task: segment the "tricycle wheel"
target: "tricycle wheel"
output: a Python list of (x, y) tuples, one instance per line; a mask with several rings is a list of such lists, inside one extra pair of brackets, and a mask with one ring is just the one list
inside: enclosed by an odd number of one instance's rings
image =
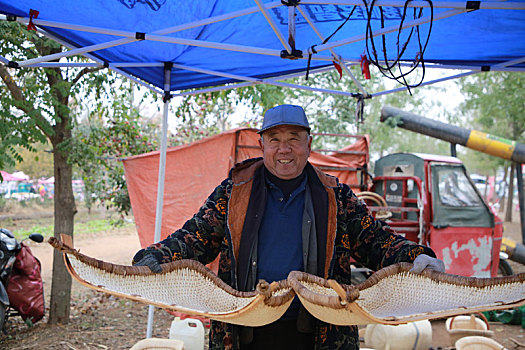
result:
[(513, 270), (509, 263), (505, 260), (504, 259), (500, 259), (499, 261), (498, 274), (500, 276), (506, 276), (513, 275)]

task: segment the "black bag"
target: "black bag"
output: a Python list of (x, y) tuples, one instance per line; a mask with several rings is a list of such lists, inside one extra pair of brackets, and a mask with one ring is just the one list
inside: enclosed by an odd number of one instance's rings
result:
[(16, 260), (16, 256), (20, 250), (21, 246), (12, 233), (6, 229), (0, 228), (0, 280), (5, 286), (12, 271), (13, 267)]

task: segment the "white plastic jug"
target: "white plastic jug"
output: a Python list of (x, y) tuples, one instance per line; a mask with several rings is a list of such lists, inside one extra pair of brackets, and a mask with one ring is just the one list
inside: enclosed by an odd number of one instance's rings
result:
[(180, 317), (176, 317), (172, 322), (170, 329), (169, 335), (169, 339), (176, 339), (184, 341), (184, 350), (204, 350), (204, 344), (205, 334), (204, 327), (201, 321), (197, 319), (187, 318), (181, 321)]
[(406, 324), (398, 325), (370, 324), (366, 326), (365, 341), (365, 345), (372, 348), (380, 350), (411, 350), (415, 349), (420, 350), (427, 349), (430, 347), (432, 340), (432, 328), (431, 323), (427, 320), (421, 320), (423, 321), (410, 322)]

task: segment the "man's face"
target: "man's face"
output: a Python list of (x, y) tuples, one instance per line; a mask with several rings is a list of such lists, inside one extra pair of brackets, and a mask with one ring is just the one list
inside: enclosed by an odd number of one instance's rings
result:
[(297, 126), (292, 126), (285, 125), (272, 128), (266, 131), (262, 134), (262, 138), (259, 142), (263, 152), (264, 163), (267, 169), (274, 175), (282, 179), (292, 179), (300, 175), (306, 165), (311, 149), (311, 137), (304, 128)]

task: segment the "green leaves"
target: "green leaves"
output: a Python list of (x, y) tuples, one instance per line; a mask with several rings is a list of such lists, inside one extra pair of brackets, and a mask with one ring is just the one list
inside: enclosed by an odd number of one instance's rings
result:
[(123, 166), (119, 159), (156, 150), (158, 149), (159, 131), (158, 126), (141, 118), (136, 108), (130, 108), (122, 98), (116, 95), (117, 91), (110, 91), (113, 95), (112, 103), (108, 106), (100, 105), (84, 120), (77, 125), (73, 132), (73, 137), (67, 147), (70, 162), (75, 165), (85, 184), (86, 203), (89, 208), (94, 201), (98, 201), (107, 207), (115, 207), (120, 214), (127, 214), (131, 211), (131, 207), (125, 179)]
[[(525, 74), (520, 72), (486, 72), (460, 79), (457, 83), (466, 97), (465, 101), (460, 107), (461, 111), (467, 120), (466, 127), (493, 135), (524, 143), (525, 139), (525, 100), (524, 96), (525, 86)], [(470, 151), (466, 161), (473, 171), (486, 175), (493, 175), (498, 167), (504, 164), (505, 160), (475, 151)]]

